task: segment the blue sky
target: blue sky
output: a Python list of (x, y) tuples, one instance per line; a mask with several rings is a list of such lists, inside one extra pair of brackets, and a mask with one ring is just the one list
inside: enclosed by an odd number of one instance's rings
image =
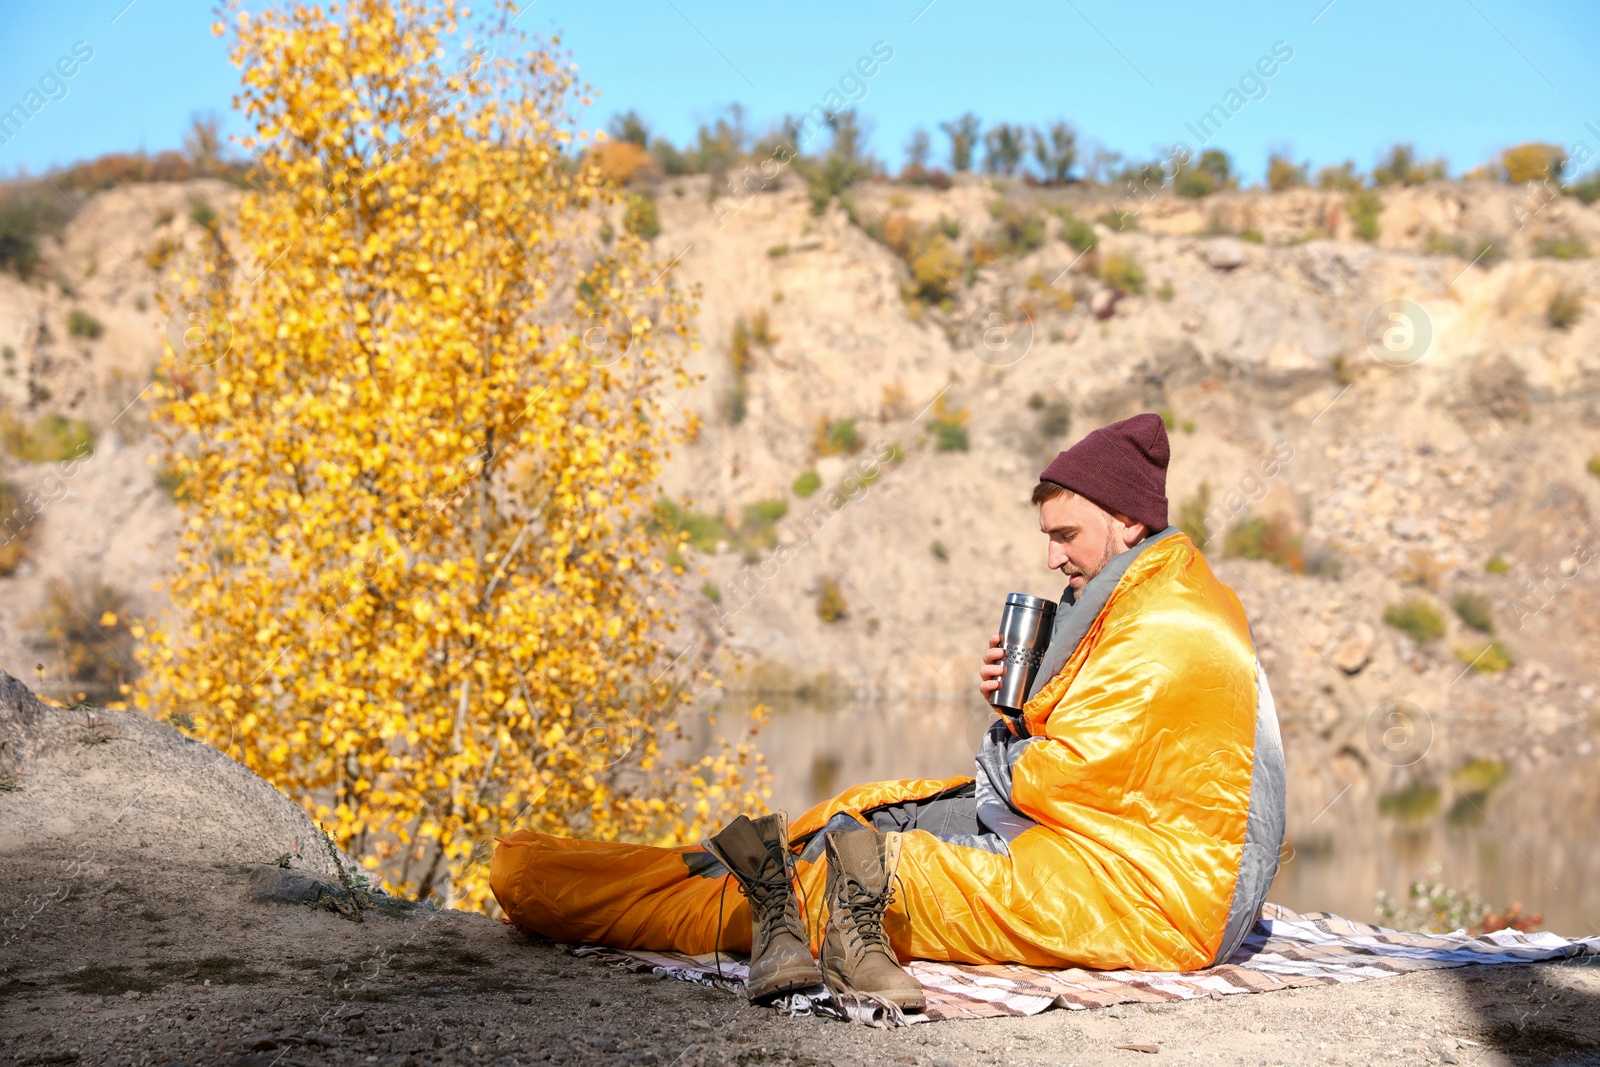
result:
[[(864, 85), (859, 105), (873, 152), (896, 163), (910, 130), (920, 124), (933, 131), (936, 158), (946, 150), (936, 123), (971, 110), (985, 122), (1042, 123), (1065, 117), (1089, 140), (1146, 158), (1187, 135), (1185, 126), (1219, 102), (1277, 45), (1293, 54), (1259, 82), (1209, 145), (1232, 152), (1246, 176), (1259, 176), (1269, 150), (1285, 150), (1316, 165), (1352, 158), (1365, 170), (1380, 149), (1396, 141), (1413, 141), (1424, 156), (1445, 155), (1457, 171), (1522, 140), (1600, 143), (1600, 3), (1495, 0), (1332, 0), (1214, 4), (1072, 0), (1047, 4), (954, 0), (754, 5), (711, 0), (535, 0), (520, 24), (543, 33), (558, 31), (600, 98), (587, 117), (593, 126), (631, 107), (680, 144), (732, 102), (743, 105), (757, 130), (816, 103), (877, 45), (894, 53)], [(228, 112), (237, 80), (222, 41), (210, 36), (211, 6), (200, 0), (6, 0), (0, 7), (0, 112), (17, 103), (80, 41), (93, 54), (0, 150), (0, 173), (35, 172), (107, 152), (178, 147), (193, 112)]]

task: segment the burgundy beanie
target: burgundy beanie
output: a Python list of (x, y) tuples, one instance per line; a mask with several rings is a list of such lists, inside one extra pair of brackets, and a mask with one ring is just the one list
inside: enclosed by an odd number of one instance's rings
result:
[(1060, 453), (1041, 474), (1039, 480), (1058, 484), (1085, 497), (1109, 511), (1119, 513), (1143, 524), (1151, 534), (1168, 526), (1168, 501), (1164, 491), (1170, 448), (1164, 421), (1157, 414), (1143, 413), (1095, 430), (1069, 449)]

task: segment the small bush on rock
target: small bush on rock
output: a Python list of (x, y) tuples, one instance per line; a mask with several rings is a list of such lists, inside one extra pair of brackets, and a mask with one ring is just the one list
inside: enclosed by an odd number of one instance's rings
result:
[(1496, 673), (1510, 668), (1516, 661), (1507, 647), (1497, 640), (1491, 640), (1481, 644), (1459, 646), (1455, 648), (1454, 653), (1457, 659), (1468, 666), (1473, 672), (1481, 674)]
[(1354, 233), (1360, 239), (1370, 243), (1376, 241), (1380, 232), (1378, 217), (1382, 210), (1382, 203), (1377, 193), (1364, 189), (1355, 189), (1346, 197), (1346, 209), (1350, 217)]
[(1445, 618), (1435, 605), (1423, 597), (1412, 597), (1401, 603), (1386, 607), (1383, 618), (1386, 624), (1404, 633), (1419, 645), (1424, 645), (1445, 634)]
[(1295, 573), (1303, 572), (1305, 559), (1301, 538), (1294, 533), (1289, 519), (1278, 513), (1270, 518), (1254, 517), (1243, 520), (1229, 529), (1224, 537), (1223, 552), (1225, 556), (1267, 561)]
[(1118, 253), (1106, 257), (1099, 267), (1099, 278), (1103, 283), (1126, 293), (1142, 294), (1146, 285), (1147, 277), (1144, 269), (1132, 255), (1127, 253)]
[(1552, 328), (1564, 330), (1572, 328), (1581, 316), (1584, 308), (1584, 303), (1581, 291), (1575, 289), (1563, 288), (1552, 296), (1546, 308), (1546, 320)]
[(52, 413), (27, 426), (8, 415), (0, 416), (0, 440), (10, 454), (21, 460), (34, 463), (61, 462), (86, 456), (93, 452), (96, 436), (94, 428), (88, 422)]
[(1466, 625), (1485, 634), (1493, 633), (1492, 608), (1490, 598), (1481, 593), (1464, 591), (1457, 594), (1452, 601), (1452, 607), (1459, 619)]
[(847, 615), (847, 606), (837, 581), (830, 576), (822, 580), (816, 608), (819, 619), (825, 623), (833, 623), (843, 620)]
[(69, 334), (74, 337), (82, 339), (92, 340), (100, 337), (103, 331), (102, 324), (90, 314), (80, 309), (74, 308), (69, 313), (67, 322)]

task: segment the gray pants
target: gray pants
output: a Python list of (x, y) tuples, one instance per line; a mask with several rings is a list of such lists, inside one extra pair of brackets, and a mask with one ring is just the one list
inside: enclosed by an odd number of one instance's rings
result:
[[(1006, 852), (1004, 845), (980, 825), (976, 811), (976, 797), (966, 790), (961, 794), (883, 806), (863, 812), (872, 826), (882, 832), (926, 831), (943, 840), (984, 848), (989, 851)], [(807, 844), (802, 853), (804, 859), (811, 861), (822, 853), (824, 838), (829, 831), (848, 831), (861, 825), (851, 815), (841, 812), (833, 817)]]
[(958, 836), (978, 835), (984, 832), (978, 822), (976, 796), (954, 796), (885, 806), (866, 813), (873, 826), (884, 832), (923, 830), (945, 840)]

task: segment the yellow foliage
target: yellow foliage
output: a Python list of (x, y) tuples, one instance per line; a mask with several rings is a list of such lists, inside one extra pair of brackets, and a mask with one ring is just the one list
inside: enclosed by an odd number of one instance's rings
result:
[(644, 147), (631, 141), (607, 141), (595, 145), (587, 152), (586, 160), (596, 168), (606, 182), (618, 187), (624, 186), (637, 176), (649, 177), (659, 170), (659, 165)]
[(1502, 153), (1501, 162), (1506, 181), (1515, 184), (1531, 181), (1542, 181), (1558, 176), (1567, 159), (1566, 152), (1559, 145), (1531, 142), (1505, 149)]
[(670, 548), (645, 520), (669, 435), (653, 398), (667, 382), (683, 382), (689, 310), (636, 235), (623, 230), (604, 248), (588, 236), (616, 196), (600, 168), (579, 164), (567, 101), (582, 93), (564, 56), (522, 38), (494, 11), (480, 32), (461, 29), (455, 2), (359, 0), (332, 8), (230, 8), (256, 180), (240, 206), (238, 264), (220, 246), (210, 267), (175, 294), (219, 343), (166, 353), (159, 420), (187, 519), (171, 591), (176, 613), (148, 625), (139, 706), (193, 716), (198, 732), (300, 800), (399, 892), (482, 908), (494, 836), (517, 826), (604, 839), (694, 841), (733, 810), (760, 810), (763, 768), (747, 749), (728, 746), (686, 767), (664, 753), (688, 698), (659, 642), (673, 624), (661, 560)]

